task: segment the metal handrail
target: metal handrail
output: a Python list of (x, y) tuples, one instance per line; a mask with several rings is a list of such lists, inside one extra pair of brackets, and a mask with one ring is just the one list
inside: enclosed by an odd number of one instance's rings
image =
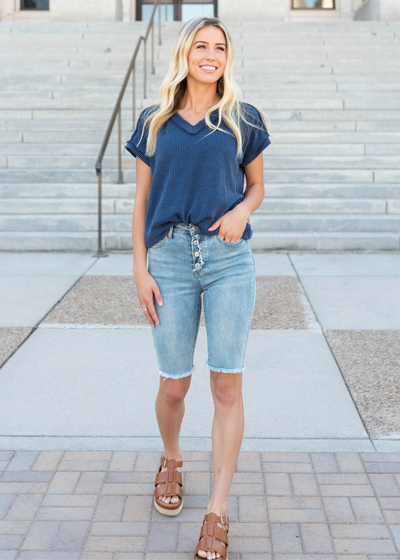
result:
[[(112, 114), (107, 129), (95, 164), (95, 168), (98, 179), (98, 247), (96, 257), (103, 257), (107, 256), (102, 247), (102, 161), (118, 114), (118, 179), (117, 183), (123, 183), (122, 165), (121, 134), (121, 104), (131, 73), (133, 81), (133, 128), (135, 125), (136, 95), (135, 72), (136, 59), (142, 42), (144, 43), (144, 62), (143, 77), (144, 81), (143, 90), (143, 97), (146, 98), (147, 94), (147, 40), (151, 30), (151, 73), (155, 75), (154, 56), (154, 17), (157, 7), (159, 8), (158, 29), (159, 40), (158, 44), (161, 45), (161, 4), (162, 0), (155, 0), (154, 6), (145, 36), (141, 35), (138, 40), (133, 55), (123, 82)], [(167, 1), (164, 0), (165, 8), (165, 18), (167, 21)]]

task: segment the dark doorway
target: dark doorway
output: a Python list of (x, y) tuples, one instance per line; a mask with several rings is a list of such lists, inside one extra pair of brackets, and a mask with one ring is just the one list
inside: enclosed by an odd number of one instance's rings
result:
[(49, 0), (21, 0), (21, 10), (49, 10)]
[(292, 9), (335, 9), (335, 0), (292, 0)]

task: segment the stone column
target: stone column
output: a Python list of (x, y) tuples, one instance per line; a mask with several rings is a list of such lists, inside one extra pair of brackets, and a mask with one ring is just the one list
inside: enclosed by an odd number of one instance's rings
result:
[(0, 0), (0, 21), (4, 21), (8, 20), (9, 21), (14, 19), (14, 0)]
[(122, 18), (124, 22), (128, 21), (132, 21), (135, 20), (135, 10), (131, 0), (122, 0), (123, 12), (123, 16)]
[(353, 4), (352, 0), (336, 0), (336, 10), (339, 12), (341, 21), (342, 20), (349, 20), (353, 18)]

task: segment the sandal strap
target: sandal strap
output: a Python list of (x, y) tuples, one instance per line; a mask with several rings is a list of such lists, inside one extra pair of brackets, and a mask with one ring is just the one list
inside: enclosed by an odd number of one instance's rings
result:
[(156, 498), (157, 498), (163, 495), (165, 496), (169, 496), (178, 495), (182, 500), (183, 495), (182, 488), (179, 484), (173, 483), (169, 483), (167, 484), (163, 484), (155, 488), (154, 494)]
[(208, 513), (210, 514), (205, 514), (203, 522), (204, 524), (204, 521), (215, 523), (220, 523), (228, 526), (228, 531), (229, 529), (229, 518), (226, 514), (222, 514), (219, 516), (213, 512)]
[(214, 537), (220, 541), (222, 541), (226, 544), (228, 544), (228, 536), (226, 530), (222, 528), (215, 524), (211, 524), (211, 525), (207, 523), (208, 524), (204, 524), (201, 528), (200, 536), (203, 537)]
[(202, 537), (199, 542), (196, 548), (195, 554), (197, 554), (199, 550), (203, 550), (211, 552), (218, 552), (221, 556), (220, 560), (224, 560), (226, 557), (227, 549), (220, 541), (216, 540), (211, 537)]
[(183, 466), (183, 460), (179, 461), (178, 461), (174, 459), (166, 459), (163, 455), (161, 458), (161, 463), (160, 467), (174, 468)]
[(183, 484), (182, 473), (179, 471), (171, 469), (166, 470), (168, 471), (163, 471), (156, 474), (155, 481), (154, 485), (157, 485), (163, 483), (167, 484), (170, 483), (176, 483), (182, 485)]

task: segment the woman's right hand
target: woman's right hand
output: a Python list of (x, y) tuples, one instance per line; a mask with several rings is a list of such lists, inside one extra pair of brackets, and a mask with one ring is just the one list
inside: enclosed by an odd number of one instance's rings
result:
[(154, 303), (153, 295), (154, 295), (159, 305), (163, 305), (162, 297), (157, 283), (153, 276), (146, 270), (142, 272), (135, 272), (133, 270), (137, 293), (141, 307), (145, 316), (153, 328), (155, 326), (154, 321), (160, 326), (160, 322), (156, 313)]

